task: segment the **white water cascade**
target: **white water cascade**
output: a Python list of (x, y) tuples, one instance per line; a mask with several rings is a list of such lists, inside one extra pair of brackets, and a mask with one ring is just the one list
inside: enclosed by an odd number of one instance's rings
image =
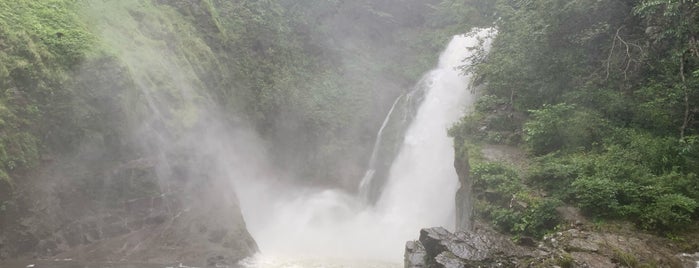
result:
[(455, 36), (441, 56), (438, 67), (424, 76), (425, 98), (405, 135), (405, 140), (391, 168), (388, 180), (375, 206), (366, 206), (362, 198), (337, 190), (299, 188), (261, 179), (252, 180), (237, 186), (241, 207), (250, 231), (260, 247), (261, 255), (243, 261), (243, 266), (260, 268), (275, 267), (401, 267), (405, 242), (417, 238), (420, 228), (438, 226), (454, 229), (455, 193), (458, 187), (458, 180), (453, 164), (454, 156), (451, 138), (447, 137), (447, 129), (460, 117), (474, 100), (469, 90), (469, 77), (462, 75), (458, 67), (473, 53), (467, 48), (476, 46), (493, 30), (479, 30), (476, 34)]
[(384, 130), (388, 124), (395, 109), (397, 105), (404, 95), (400, 95), (394, 102), (390, 109), (379, 130), (377, 135), (368, 166), (364, 176), (360, 182), (358, 192), (359, 197), (366, 202), (369, 202), (369, 197), (373, 179), (376, 171), (376, 164), (378, 152), (381, 145)]

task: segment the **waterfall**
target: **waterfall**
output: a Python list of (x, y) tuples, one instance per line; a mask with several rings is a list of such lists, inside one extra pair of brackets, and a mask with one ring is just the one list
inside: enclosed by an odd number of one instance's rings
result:
[[(478, 30), (472, 34), (455, 36), (440, 57), (438, 66), (424, 76), (419, 84), (426, 94), (407, 130), (403, 144), (390, 169), (388, 180), (375, 205), (366, 207), (364, 194), (355, 196), (339, 190), (302, 188), (291, 185), (279, 185), (279, 180), (268, 182), (258, 179), (249, 181), (238, 187), (241, 206), (250, 231), (260, 246), (261, 254), (244, 262), (244, 267), (401, 267), (403, 251), (405, 241), (413, 239), (421, 228), (433, 226), (442, 226), (453, 230), (455, 219), (455, 194), (459, 185), (457, 175), (453, 166), (454, 158), (452, 139), (447, 136), (447, 129), (473, 104), (473, 96), (469, 88), (469, 77), (463, 75), (459, 67), (464, 64), (464, 60), (474, 55), (470, 47), (479, 46), (492, 30)], [(358, 188), (369, 188), (373, 171), (372, 164), (381, 144), (382, 133), (400, 97), (394, 104), (377, 135), (377, 139), (367, 173)], [(374, 262), (362, 262), (358, 260), (371, 260)]]
[(381, 143), (383, 138), (383, 134), (384, 130), (388, 124), (395, 109), (400, 100), (402, 99), (403, 95), (399, 95), (396, 99), (391, 107), (380, 128), (377, 135), (370, 159), (367, 170), (361, 181), (360, 181), (358, 194), (360, 198), (366, 202), (369, 203), (370, 192), (372, 188), (372, 184), (373, 180), (376, 170), (376, 165), (377, 157)]
[(458, 185), (458, 178), (453, 165), (454, 155), (452, 140), (447, 134), (447, 129), (463, 115), (464, 109), (474, 101), (469, 89), (469, 77), (462, 74), (460, 67), (465, 59), (472, 55), (468, 47), (473, 47), (479, 44), (478, 37), (485, 33), (481, 32), (473, 36), (462, 35), (454, 37), (440, 58), (438, 67), (427, 74), (421, 83), (426, 87), (424, 99), (420, 105), (413, 121), (405, 134), (404, 142), (390, 170), (388, 182), (376, 206), (385, 218), (391, 219), (398, 226), (406, 226), (405, 231), (414, 233), (422, 227), (433, 226), (442, 226), (450, 229), (454, 228), (455, 203), (454, 198)]

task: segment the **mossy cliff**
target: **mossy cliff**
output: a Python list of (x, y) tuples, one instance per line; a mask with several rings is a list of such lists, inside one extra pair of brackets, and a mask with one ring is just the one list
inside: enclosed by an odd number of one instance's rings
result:
[[(425, 15), (433, 10), (424, 1), (408, 1), (398, 7), (389, 1), (266, 1), (178, 0), (74, 1), (66, 0), (34, 1), (1, 1), (0, 6), (0, 258), (57, 255), (95, 260), (135, 260), (159, 262), (179, 261), (230, 263), (257, 250), (246, 230), (228, 179), (223, 179), (220, 156), (232, 145), (220, 146), (229, 134), (245, 136), (233, 142), (242, 148), (273, 152), (270, 162), (299, 182), (338, 186), (353, 189), (360, 179), (378, 127), (392, 101), (411, 86), (431, 63), (452, 30), (434, 30), (441, 25), (425, 23)], [(164, 255), (162, 246), (181, 249)]]

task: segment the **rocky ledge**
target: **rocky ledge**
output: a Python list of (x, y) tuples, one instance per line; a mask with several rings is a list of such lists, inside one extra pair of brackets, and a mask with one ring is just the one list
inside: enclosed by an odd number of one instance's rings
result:
[(482, 267), (515, 267), (519, 260), (534, 257), (530, 250), (513, 243), (506, 237), (486, 228), (474, 228), (474, 231), (452, 233), (441, 227), (421, 229), (419, 240), (407, 242), (405, 256), (405, 268), (433, 268)]
[(482, 224), (476, 224), (472, 231), (452, 233), (441, 227), (421, 229), (419, 240), (406, 242), (404, 268), (454, 268), (477, 267), (622, 267), (668, 267), (699, 268), (699, 254), (674, 253), (671, 246), (638, 234), (630, 235), (612, 234), (574, 228), (547, 236), (538, 243), (530, 239), (521, 239), (519, 244), (514, 243), (508, 236), (499, 233)]

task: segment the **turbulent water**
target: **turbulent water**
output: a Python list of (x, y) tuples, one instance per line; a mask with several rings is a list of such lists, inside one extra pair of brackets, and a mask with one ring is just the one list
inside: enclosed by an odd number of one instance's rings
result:
[(401, 267), (405, 241), (416, 238), (421, 227), (442, 226), (453, 230), (454, 223), (454, 196), (459, 184), (453, 165), (453, 152), (452, 141), (447, 135), (447, 128), (462, 115), (474, 98), (468, 89), (469, 77), (463, 76), (458, 68), (472, 52), (466, 48), (476, 46), (487, 31), (483, 30), (473, 35), (460, 35), (453, 38), (440, 58), (438, 67), (426, 74), (420, 84), (425, 86), (426, 95), (405, 135), (405, 140), (391, 168), (388, 181), (376, 204), (368, 207), (361, 197), (336, 190), (297, 188), (291, 185), (280, 185), (278, 181), (267, 181), (259, 179), (242, 183), (236, 187), (248, 228), (260, 246), (261, 254), (244, 261), (243, 265), (250, 268), (288, 267)]

